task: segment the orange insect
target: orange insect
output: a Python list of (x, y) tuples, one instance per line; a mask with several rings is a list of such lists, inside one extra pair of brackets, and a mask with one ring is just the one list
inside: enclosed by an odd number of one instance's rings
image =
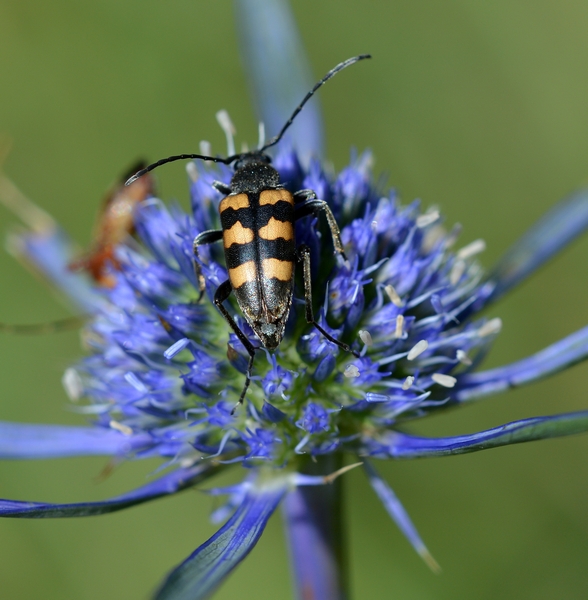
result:
[[(115, 256), (116, 246), (124, 241), (126, 237), (134, 232), (134, 218), (137, 205), (153, 195), (154, 186), (153, 177), (144, 177), (131, 185), (124, 187), (125, 181), (139, 169), (144, 168), (146, 163), (142, 160), (131, 167), (105, 197), (96, 222), (93, 245), (88, 253), (68, 265), (70, 270), (85, 270), (98, 285), (108, 287), (115, 286), (115, 278), (109, 269), (119, 269), (120, 266)], [(0, 322), (0, 333), (31, 335), (51, 333), (80, 328), (87, 320), (88, 315), (80, 315), (66, 318), (47, 323), (29, 324), (9, 324)], [(51, 218), (25, 198), (17, 188), (0, 174), (0, 191), (4, 194), (3, 203), (15, 212), (23, 217), (26, 223), (33, 214), (39, 222), (52, 222)]]
[(93, 246), (87, 254), (69, 264), (70, 270), (86, 270), (98, 285), (111, 288), (115, 283), (115, 278), (108, 271), (109, 267), (119, 270), (120, 266), (115, 256), (116, 246), (123, 242), (126, 237), (134, 232), (134, 215), (137, 205), (153, 195), (154, 187), (153, 177), (144, 177), (127, 186), (123, 184), (132, 175), (147, 165), (144, 161), (140, 161), (129, 169), (115, 186), (106, 195), (95, 225)]

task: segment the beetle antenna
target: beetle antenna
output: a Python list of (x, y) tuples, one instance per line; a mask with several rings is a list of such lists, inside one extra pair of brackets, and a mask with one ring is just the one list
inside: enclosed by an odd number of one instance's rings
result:
[(211, 161), (225, 164), (229, 164), (235, 161), (241, 154), (230, 156), (226, 158), (209, 156), (197, 154), (182, 154), (180, 155), (176, 155), (161, 159), (156, 162), (149, 165), (146, 168), (142, 169), (136, 173), (125, 182), (125, 186), (128, 186), (142, 176), (156, 168), (164, 164), (179, 160), (192, 159), (199, 159), (207, 161)]
[(371, 58), (371, 54), (363, 54), (350, 58), (345, 61), (340, 63), (328, 72), (306, 95), (302, 101), (294, 111), (279, 133), (268, 141), (264, 146), (260, 148), (260, 152), (264, 151), (268, 148), (278, 143), (281, 139), (286, 131), (307, 102), (319, 88), (340, 71), (353, 64), (361, 60)]

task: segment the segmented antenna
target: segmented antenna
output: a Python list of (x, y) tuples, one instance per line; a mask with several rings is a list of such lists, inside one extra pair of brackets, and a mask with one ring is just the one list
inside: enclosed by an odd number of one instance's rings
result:
[(361, 60), (371, 58), (371, 54), (363, 54), (351, 58), (339, 64), (329, 71), (306, 95), (302, 101), (294, 111), (289, 119), (278, 134), (269, 140), (260, 150), (262, 152), (268, 148), (278, 143), (295, 118), (300, 112), (304, 106), (317, 90), (336, 74), (351, 65)]
[[(351, 65), (361, 60), (371, 58), (370, 54), (363, 54), (350, 58), (345, 61), (340, 63), (328, 72), (306, 95), (294, 111), (279, 133), (262, 146), (256, 151), (262, 153), (279, 142), (296, 117), (300, 112), (304, 106), (317, 90), (336, 74)], [(171, 156), (160, 160), (139, 171), (127, 180), (125, 185), (129, 185), (145, 174), (162, 165), (179, 160), (194, 159), (217, 162), (217, 163), (230, 164), (250, 153), (246, 152), (232, 155), (225, 158), (208, 156), (203, 154), (184, 154)], [(227, 137), (229, 140), (229, 135), (227, 132)]]
[(229, 164), (235, 161), (241, 155), (230, 156), (226, 158), (209, 156), (198, 154), (182, 154), (168, 157), (160, 160), (147, 166), (147, 167), (139, 171), (125, 182), (125, 187), (131, 184), (142, 176), (160, 166), (167, 163), (179, 160), (192, 159), (201, 159), (201, 160), (217, 162), (225, 164)]

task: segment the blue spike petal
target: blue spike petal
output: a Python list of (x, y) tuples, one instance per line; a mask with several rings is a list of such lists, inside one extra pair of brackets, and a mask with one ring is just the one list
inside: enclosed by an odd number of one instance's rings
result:
[(112, 429), (103, 429), (96, 427), (83, 427), (5, 422), (0, 421), (0, 459), (40, 459), (59, 458), (77, 456), (94, 456), (98, 455), (115, 456), (121, 456), (146, 446), (151, 442), (151, 436), (146, 433), (128, 436)]
[(458, 378), (458, 383), (452, 394), (452, 400), (460, 402), (474, 401), (481, 397), (532, 382), (554, 374), (588, 358), (588, 326), (531, 356), (507, 365), (485, 371), (466, 374)]
[(270, 487), (259, 489), (251, 488), (235, 513), (223, 527), (169, 574), (156, 596), (156, 600), (198, 600), (208, 597), (232, 570), (246, 557), (256, 544), (270, 518), (287, 490), (286, 482), (282, 486), (276, 483)]
[(95, 502), (60, 504), (4, 500), (0, 500), (0, 517), (31, 518), (54, 518), (91, 516), (113, 512), (152, 500), (167, 495), (173, 494), (193, 486), (214, 474), (219, 470), (210, 463), (202, 463), (194, 467), (178, 469), (135, 490), (113, 498)]
[(495, 301), (529, 276), (557, 253), (573, 241), (588, 228), (588, 189), (582, 189), (561, 201), (525, 233), (506, 253), (490, 273), (487, 280), (492, 289), (485, 299), (484, 306)]
[(439, 438), (420, 437), (398, 432), (391, 432), (377, 440), (365, 440), (365, 449), (370, 455), (381, 458), (406, 459), (443, 456), (473, 452), (512, 444), (570, 435), (588, 431), (588, 410), (579, 412), (525, 419), (516, 421), (487, 430), (471, 434)]
[(382, 502), (386, 510), (415, 550), (423, 559), (434, 572), (440, 572), (440, 567), (428, 550), (406, 511), (397, 496), (390, 487), (369, 462), (364, 460), (363, 466), (372, 487)]

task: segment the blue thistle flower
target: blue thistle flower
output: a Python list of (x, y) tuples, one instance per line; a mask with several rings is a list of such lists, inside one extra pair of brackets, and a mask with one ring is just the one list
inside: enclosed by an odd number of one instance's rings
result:
[[(273, 160), (288, 190), (311, 188), (330, 204), (339, 224), (348, 261), (336, 260), (325, 223), (311, 217), (297, 223), (296, 240), (311, 247), (314, 295), (318, 322), (327, 332), (351, 345), (360, 357), (344, 352), (305, 322), (302, 288), (298, 285), (285, 336), (275, 353), (258, 353), (245, 405), (232, 414), (248, 363), (245, 349), (210, 301), (216, 288), (228, 277), (224, 263), (214, 248), (203, 247), (199, 258), (208, 298), (197, 304), (198, 286), (192, 263), (192, 240), (202, 231), (220, 227), (215, 209), (222, 197), (210, 184), (214, 179), (229, 184), (231, 170), (202, 163), (189, 164), (191, 212), (151, 197), (138, 208), (135, 219), (137, 238), (115, 249), (120, 271), (113, 272), (114, 288), (96, 288), (68, 270), (70, 248), (62, 231), (51, 222), (19, 238), (19, 251), (57, 282), (81, 307), (95, 315), (83, 332), (89, 353), (64, 373), (64, 386), (71, 399), (93, 419), (87, 428), (0, 423), (0, 456), (6, 458), (40, 458), (98, 454), (125, 461), (160, 456), (167, 471), (140, 488), (110, 500), (70, 505), (0, 500), (0, 517), (59, 517), (104, 514), (193, 487), (228, 469), (242, 469), (242, 482), (228, 488), (213, 488), (210, 493), (229, 497), (225, 505), (214, 513), (215, 519), (227, 519), (221, 529), (167, 576), (157, 598), (203, 598), (210, 594), (252, 549), (277, 506), (283, 502), (297, 586), (319, 598), (343, 596), (335, 509), (340, 487), (332, 482), (347, 469), (362, 463), (370, 484), (413, 547), (435, 571), (438, 567), (395, 494), (378, 474), (370, 459), (394, 459), (457, 454), (588, 430), (588, 411), (521, 420), (488, 430), (456, 437), (428, 438), (409, 434), (410, 423), (507, 388), (529, 383), (579, 362), (588, 356), (588, 327), (528, 358), (484, 372), (479, 367), (501, 329), (500, 318), (477, 316), (588, 227), (588, 195), (584, 190), (561, 203), (514, 246), (487, 276), (475, 258), (485, 247), (481, 240), (455, 250), (458, 232), (447, 228), (437, 210), (423, 210), (417, 201), (403, 206), (394, 190), (383, 190), (372, 182), (370, 153), (354, 156), (338, 176), (284, 144)], [(255, 333), (232, 306), (238, 324), (252, 344), (259, 346)], [(343, 468), (344, 456), (353, 456), (357, 463)]]

